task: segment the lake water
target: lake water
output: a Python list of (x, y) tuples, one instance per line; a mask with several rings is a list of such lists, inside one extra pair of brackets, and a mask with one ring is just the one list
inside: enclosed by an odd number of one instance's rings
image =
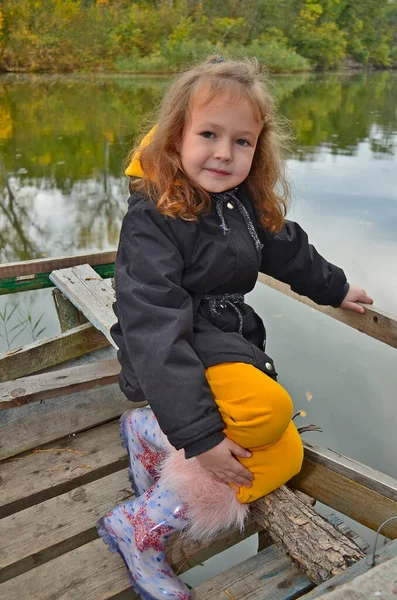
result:
[[(122, 173), (123, 160), (137, 132), (142, 129), (168, 80), (145, 77), (104, 77), (6, 76), (0, 77), (0, 262), (116, 249), (121, 220), (126, 209), (127, 182)], [(397, 72), (286, 76), (273, 80), (281, 113), (293, 123), (297, 141), (287, 163), (294, 196), (289, 216), (301, 224), (318, 250), (332, 262), (344, 268), (349, 280), (363, 286), (380, 308), (397, 315)], [(310, 433), (309, 441), (334, 449), (397, 478), (397, 351), (259, 284), (250, 295), (251, 302), (264, 319), (268, 332), (268, 351), (275, 359), (281, 382), (293, 396), (296, 408), (307, 411), (307, 421), (322, 425), (324, 434)], [(7, 324), (9, 346), (14, 347), (31, 341), (43, 327), (40, 337), (55, 335), (59, 329), (49, 289), (0, 298), (0, 311), (9, 315), (13, 307), (18, 306)], [(0, 351), (7, 351), (3, 318), (0, 322)], [(10, 330), (30, 314), (32, 324)]]

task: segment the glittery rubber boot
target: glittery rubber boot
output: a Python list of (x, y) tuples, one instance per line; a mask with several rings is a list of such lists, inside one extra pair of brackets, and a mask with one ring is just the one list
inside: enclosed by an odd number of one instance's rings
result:
[(181, 503), (175, 494), (168, 491), (158, 482), (138, 498), (118, 506), (97, 522), (97, 531), (112, 552), (118, 552), (125, 562), (131, 583), (136, 592), (141, 596), (142, 600), (190, 600), (191, 596), (189, 590), (171, 569), (165, 555), (165, 542), (173, 532), (183, 530), (186, 525), (185, 505)]
[(136, 497), (138, 497), (152, 486), (159, 478), (158, 468), (167, 455), (167, 452), (171, 447), (167, 439), (161, 431), (156, 418), (149, 406), (136, 409), (131, 409), (127, 411), (121, 416), (119, 424), (119, 429), (123, 447), (127, 449), (129, 460), (129, 467), (128, 472), (131, 485)]

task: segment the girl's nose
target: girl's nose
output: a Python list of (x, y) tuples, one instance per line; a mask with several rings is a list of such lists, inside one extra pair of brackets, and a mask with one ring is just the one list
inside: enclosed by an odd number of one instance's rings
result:
[(231, 142), (225, 141), (218, 143), (215, 152), (215, 158), (219, 160), (230, 161), (233, 159), (232, 147), (230, 143)]

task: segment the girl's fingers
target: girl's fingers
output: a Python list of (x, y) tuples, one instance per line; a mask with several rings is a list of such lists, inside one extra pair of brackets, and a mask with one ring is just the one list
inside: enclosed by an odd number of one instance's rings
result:
[(213, 478), (221, 482), (228, 483), (232, 483), (238, 486), (247, 485), (251, 486), (251, 482), (246, 478), (240, 475), (236, 475), (233, 471), (228, 470), (228, 471), (219, 472), (210, 474), (214, 477)]
[(225, 480), (222, 478), (218, 476), (214, 473), (211, 473), (211, 477), (216, 481), (220, 482), (221, 483), (225, 483)]
[(238, 474), (230, 470), (227, 474), (227, 481), (228, 481), (237, 485), (246, 485), (251, 486), (251, 482), (249, 477), (245, 477), (244, 475)]
[(229, 448), (234, 455), (240, 457), (247, 458), (251, 457), (251, 452), (243, 448), (231, 440), (229, 440)]
[(365, 312), (364, 308), (358, 304), (354, 302), (346, 302), (344, 308), (351, 310), (360, 314), (364, 314)]

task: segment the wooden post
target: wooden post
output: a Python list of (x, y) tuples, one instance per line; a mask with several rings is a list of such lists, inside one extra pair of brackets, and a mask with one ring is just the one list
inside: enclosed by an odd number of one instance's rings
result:
[(54, 302), (60, 324), (62, 334), (63, 333), (68, 330), (88, 322), (86, 318), (66, 297), (57, 287), (52, 292)]

